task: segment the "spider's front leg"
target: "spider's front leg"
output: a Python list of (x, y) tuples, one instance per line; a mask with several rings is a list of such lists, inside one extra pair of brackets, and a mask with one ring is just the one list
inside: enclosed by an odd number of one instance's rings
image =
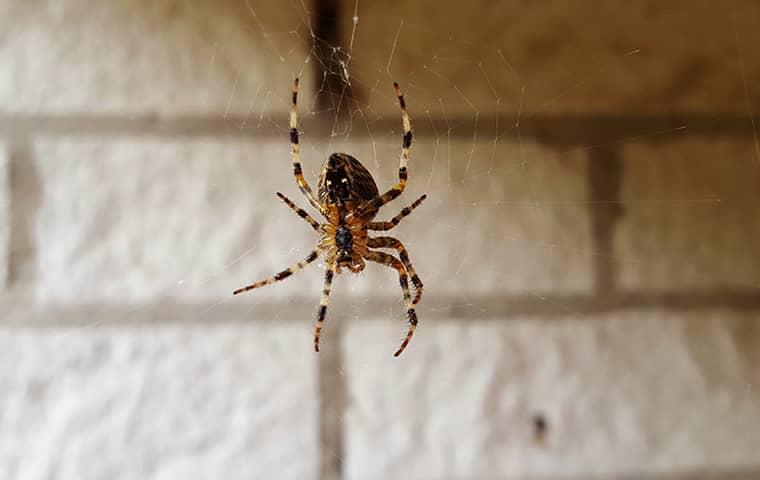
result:
[(400, 346), (394, 354), (394, 357), (397, 357), (404, 351), (411, 339), (417, 326), (418, 322), (417, 316), (415, 310), (412, 305), (411, 296), (408, 284), (408, 275), (402, 263), (392, 255), (381, 252), (373, 251), (369, 251), (363, 255), (365, 259), (392, 267), (398, 271), (400, 284), (403, 294), (407, 311), (407, 316), (409, 324), (409, 328), (405, 338)]
[(412, 142), (412, 138), (411, 123), (406, 108), (405, 98), (400, 89), (398, 83), (394, 82), (394, 86), (401, 110), (402, 118), (403, 135), (402, 140), (402, 150), (399, 169), (399, 182), (389, 190), (380, 196), (374, 199), (362, 207), (361, 212), (367, 212), (378, 209), (382, 206), (388, 203), (397, 197), (404, 191), (407, 181), (408, 175), (407, 168), (410, 155), (410, 149)]
[(293, 86), (292, 97), (292, 103), (290, 115), (290, 132), (291, 152), (294, 174), (295, 178), (300, 190), (312, 206), (323, 215), (327, 214), (321, 205), (320, 205), (307, 181), (304, 177), (300, 160), (300, 150), (297, 117), (297, 100), (299, 88), (299, 79), (295, 78)]

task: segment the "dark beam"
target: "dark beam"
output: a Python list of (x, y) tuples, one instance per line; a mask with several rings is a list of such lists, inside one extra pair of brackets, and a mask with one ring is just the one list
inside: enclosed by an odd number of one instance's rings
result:
[(314, 67), (314, 80), (317, 84), (316, 111), (329, 113), (332, 120), (336, 114), (340, 116), (348, 116), (348, 102), (351, 97), (350, 87), (343, 77), (347, 59), (342, 42), (341, 20), (343, 12), (341, 0), (315, 0), (313, 5), (312, 28), (314, 36), (314, 41), (312, 54), (316, 57), (312, 63)]

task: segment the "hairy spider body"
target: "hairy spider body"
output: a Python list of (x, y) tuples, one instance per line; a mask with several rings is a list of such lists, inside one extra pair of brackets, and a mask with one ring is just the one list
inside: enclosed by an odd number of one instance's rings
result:
[[(423, 284), (416, 273), (406, 250), (399, 240), (386, 236), (371, 238), (368, 234), (369, 230), (381, 231), (390, 230), (425, 200), (426, 194), (422, 196), (389, 221), (377, 222), (372, 221), (382, 206), (399, 196), (404, 190), (407, 179), (407, 167), (412, 139), (411, 124), (407, 114), (405, 101), (398, 84), (394, 83), (402, 115), (403, 136), (398, 183), (381, 195), (375, 182), (368, 170), (356, 158), (344, 153), (333, 153), (322, 166), (315, 195), (302, 173), (296, 111), (298, 91), (298, 79), (294, 81), (290, 119), (291, 154), (295, 179), (301, 191), (313, 207), (327, 220), (320, 224), (283, 194), (276, 194), (320, 235), (317, 247), (303, 260), (273, 276), (234, 291), (234, 295), (282, 280), (302, 269), (322, 255), (327, 266), (314, 336), (314, 348), (318, 352), (322, 327), (326, 314), (333, 276), (344, 268), (356, 274), (365, 268), (367, 260), (388, 266), (397, 270), (405, 304), (409, 326), (406, 336), (394, 356), (400, 355), (411, 340), (418, 322), (414, 306), (420, 301), (423, 289)], [(395, 249), (398, 253), (398, 258), (383, 252), (372, 249)], [(413, 299), (409, 287), (410, 279), (415, 290), (415, 295)]]
[[(371, 201), (379, 196), (378, 187), (368, 170), (356, 158), (344, 153), (333, 153), (323, 164), (318, 184), (318, 200), (324, 205), (333, 205), (344, 212), (354, 212), (358, 206)], [(377, 214), (377, 208), (372, 213), (372, 217)]]

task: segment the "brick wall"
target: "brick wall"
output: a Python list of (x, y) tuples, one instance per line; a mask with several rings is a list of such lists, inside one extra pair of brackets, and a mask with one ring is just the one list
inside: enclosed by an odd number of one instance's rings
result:
[[(757, 3), (591, 2), (580, 4), (393, 2), (360, 4), (351, 53), (353, 2), (286, 3), (119, 0), (102, 4), (79, 0), (24, 2), (8, 0), (0, 8), (0, 407), (0, 478), (426, 478), (754, 478), (760, 475), (760, 222), (760, 155), (753, 126), (760, 70)], [(340, 275), (335, 283), (320, 355), (310, 349), (322, 274), (315, 265), (286, 282), (236, 298), (230, 291), (294, 263), (314, 246), (314, 233), (273, 196), (278, 190), (305, 206), (290, 173), (287, 114), (291, 80), (301, 75), (302, 156), (307, 178), (315, 180), (322, 159), (332, 151), (347, 151), (362, 160), (382, 186), (393, 183), (400, 142), (400, 120), (390, 82), (398, 79), (406, 92), (415, 132), (408, 191), (382, 214), (388, 218), (425, 191), (429, 200), (391, 233), (405, 243), (426, 286), (417, 334), (402, 358), (391, 356), (405, 330), (396, 273), (371, 264), (362, 276)], [(346, 65), (351, 88), (339, 76)]]

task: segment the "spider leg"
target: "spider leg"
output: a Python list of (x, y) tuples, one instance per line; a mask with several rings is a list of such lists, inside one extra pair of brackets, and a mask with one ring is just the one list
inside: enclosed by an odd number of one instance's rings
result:
[(408, 207), (406, 207), (397, 215), (389, 221), (377, 222), (369, 222), (367, 225), (367, 230), (382, 231), (390, 230), (399, 224), (402, 219), (412, 213), (412, 211), (416, 208), (426, 199), (426, 195), (422, 195)]
[(417, 326), (418, 322), (417, 316), (415, 310), (412, 306), (408, 283), (408, 275), (402, 263), (392, 255), (381, 252), (373, 251), (369, 251), (363, 255), (365, 259), (392, 267), (398, 271), (400, 284), (403, 294), (407, 310), (407, 316), (409, 324), (409, 328), (405, 338), (400, 346), (394, 354), (394, 357), (398, 357), (404, 350), (407, 346), (411, 339)]
[(398, 251), (399, 257), (410, 277), (411, 281), (415, 288), (416, 292), (412, 304), (415, 305), (420, 301), (423, 291), (423, 284), (415, 271), (408, 254), (407, 250), (399, 240), (395, 238), (386, 236), (382, 236), (375, 238), (369, 238), (367, 242), (367, 246), (373, 248), (392, 248)]
[(290, 131), (291, 153), (295, 178), (300, 190), (312, 206), (323, 215), (325, 215), (325, 210), (320, 205), (307, 181), (304, 177), (300, 161), (300, 152), (299, 137), (297, 119), (297, 100), (299, 88), (299, 80), (297, 77), (294, 81), (292, 95), (292, 103), (290, 115)]
[(277, 191), (277, 196), (286, 204), (293, 210), (297, 213), (296, 214), (308, 222), (315, 231), (320, 232), (320, 224), (313, 219), (306, 211), (300, 208), (296, 205), (287, 197), (283, 194)]
[(309, 255), (299, 262), (285, 270), (278, 273), (273, 276), (238, 289), (233, 292), (233, 295), (235, 295), (282, 280), (299, 271), (318, 258), (321, 249), (314, 249)]
[(405, 99), (399, 87), (398, 83), (394, 82), (394, 86), (401, 110), (402, 118), (402, 124), (404, 133), (402, 139), (402, 151), (400, 159), (399, 176), (399, 180), (397, 184), (380, 196), (372, 200), (363, 206), (360, 213), (378, 209), (397, 197), (404, 191), (408, 179), (407, 167), (410, 156), (410, 150), (412, 139), (411, 123), (407, 113)]
[(325, 275), (323, 290), (319, 308), (317, 321), (315, 329), (314, 344), (315, 351), (319, 353), (319, 346), (322, 329), (329, 301), (331, 286), (335, 271), (335, 263), (333, 262), (328, 265)]

